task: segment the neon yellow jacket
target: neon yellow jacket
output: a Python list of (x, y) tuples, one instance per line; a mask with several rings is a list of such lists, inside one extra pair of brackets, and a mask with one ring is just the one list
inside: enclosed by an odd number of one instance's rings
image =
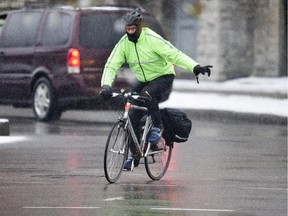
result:
[(127, 35), (124, 35), (116, 45), (110, 55), (106, 63), (102, 77), (101, 86), (106, 85), (111, 86), (118, 72), (123, 63), (128, 63), (129, 67), (135, 74), (137, 79), (141, 82), (148, 82), (167, 74), (175, 74), (174, 65), (181, 67), (189, 71), (193, 71), (193, 68), (199, 64), (185, 54), (180, 51), (176, 48), (168, 41), (164, 39), (159, 35), (150, 29), (143, 27), (141, 34), (136, 43), (129, 41)]

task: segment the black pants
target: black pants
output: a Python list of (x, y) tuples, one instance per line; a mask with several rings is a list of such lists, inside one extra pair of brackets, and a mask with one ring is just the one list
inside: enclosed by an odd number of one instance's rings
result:
[[(145, 83), (139, 82), (135, 83), (132, 90), (133, 92), (137, 92), (141, 95), (150, 97), (151, 99), (150, 101), (146, 102), (146, 106), (150, 115), (152, 119), (154, 127), (161, 127), (162, 125), (161, 115), (159, 107), (159, 102), (167, 100), (171, 92), (174, 78), (174, 75), (170, 75), (165, 75), (158, 78), (150, 82)], [(139, 140), (140, 135), (141, 119), (145, 114), (145, 112), (138, 110), (132, 110), (129, 116), (134, 129), (136, 134)], [(136, 150), (134, 142), (130, 142), (130, 149), (132, 154), (136, 154)]]

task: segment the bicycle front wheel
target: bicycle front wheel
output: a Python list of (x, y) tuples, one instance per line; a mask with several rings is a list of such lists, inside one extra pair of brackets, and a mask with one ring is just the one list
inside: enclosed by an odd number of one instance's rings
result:
[(123, 122), (118, 121), (120, 122), (115, 123), (113, 127), (112, 128), (107, 140), (105, 149), (104, 158), (104, 168), (105, 176), (108, 182), (113, 183), (115, 183), (120, 177), (123, 169), (123, 165), (127, 157), (128, 151), (128, 134), (127, 130), (124, 129), (124, 125)]
[(159, 150), (150, 152), (145, 159), (145, 165), (146, 171), (149, 177), (153, 180), (160, 180), (165, 174), (168, 168), (170, 161), (172, 153), (172, 147), (165, 144), (167, 143), (165, 141), (162, 137), (160, 143)]

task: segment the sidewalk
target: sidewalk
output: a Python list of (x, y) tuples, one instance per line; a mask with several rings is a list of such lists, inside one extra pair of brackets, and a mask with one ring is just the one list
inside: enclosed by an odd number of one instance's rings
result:
[(266, 120), (275, 121), (287, 122), (288, 112), (287, 90), (288, 82), (287, 76), (283, 78), (243, 78), (222, 82), (200, 81), (200, 85), (193, 80), (184, 80), (176, 79), (174, 83), (173, 90), (168, 101), (161, 104), (160, 107), (169, 107), (210, 112), (216, 111), (232, 115), (251, 116), (265, 118)]

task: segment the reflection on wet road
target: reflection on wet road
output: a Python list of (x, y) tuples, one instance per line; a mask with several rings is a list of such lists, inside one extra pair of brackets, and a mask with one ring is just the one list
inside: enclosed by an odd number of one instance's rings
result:
[(151, 181), (147, 175), (142, 160), (139, 167), (132, 172), (124, 172), (117, 184), (108, 184), (104, 176), (103, 167), (103, 153), (106, 140), (111, 124), (107, 122), (69, 120), (47, 123), (36, 122), (31, 118), (10, 118), (11, 126), (11, 136), (5, 140), (0, 137), (0, 208), (3, 215), (70, 215), (186, 215), (209, 216), (281, 216), (287, 214), (287, 132), (286, 127), (271, 125), (261, 125), (236, 122), (225, 123), (203, 120), (194, 120), (192, 135), (188, 142), (175, 145), (170, 167), (164, 178), (159, 181)]

